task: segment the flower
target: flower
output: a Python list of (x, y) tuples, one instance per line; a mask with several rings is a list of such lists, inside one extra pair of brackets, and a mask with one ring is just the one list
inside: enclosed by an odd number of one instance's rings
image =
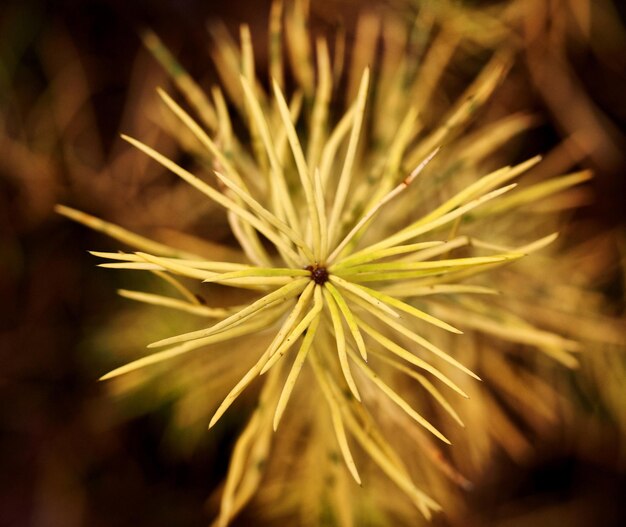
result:
[[(155, 272), (177, 288), (182, 299), (135, 291), (122, 291), (124, 297), (217, 319), (207, 327), (162, 339), (148, 346), (157, 351), (111, 371), (101, 379), (105, 380), (225, 342), (236, 348), (242, 337), (257, 337), (252, 367), (228, 366), (241, 376), (213, 412), (208, 426), (212, 428), (250, 384), (263, 377), (258, 404), (235, 447), (221, 501), (218, 523), (225, 526), (259, 488), (261, 467), (267, 460), (274, 430), (296, 405), (292, 399), (298, 389), (310, 392), (303, 410), (300, 396), (296, 412), (311, 413), (319, 435), (326, 425), (318, 410), (323, 407), (348, 474), (360, 485), (363, 479), (352, 448), (355, 442), (427, 519), (442, 506), (415, 483), (410, 461), (400, 458), (383, 430), (397, 428), (419, 441), (421, 451), (438, 452), (421, 430), (448, 444), (447, 423), (432, 403), (458, 425), (464, 422), (440, 387), (467, 398), (466, 382), (479, 376), (458, 358), (464, 335), (453, 323), (540, 348), (571, 367), (578, 343), (529, 324), (498, 306), (472, 299), (500, 294), (490, 276), (556, 241), (556, 233), (546, 230), (538, 240), (530, 236), (536, 224), (544, 230), (555, 222), (543, 218), (529, 226), (517, 225), (518, 209), (589, 179), (586, 171), (518, 188), (515, 180), (540, 163), (538, 157), (480, 175), (490, 155), (509, 139), (532, 124), (527, 115), (515, 115), (473, 132), (472, 142), (463, 142), (461, 134), (504, 76), (512, 60), (507, 52), (496, 53), (440, 124), (435, 125), (429, 105), (445, 63), (440, 52), (455, 48), (454, 38), (444, 31), (434, 40), (420, 70), (413, 67), (422, 42), (393, 18), (382, 32), (387, 45), (379, 66), (372, 70), (376, 51), (358, 38), (346, 82), (346, 109), (340, 116), (344, 39), (338, 38), (333, 62), (325, 38), (316, 39), (315, 66), (301, 3), (296, 2), (284, 19), (295, 90), (288, 90), (283, 64), (281, 3), (276, 2), (270, 18), (270, 89), (266, 91), (255, 74), (254, 57), (249, 30), (242, 26), (240, 48), (226, 38), (219, 38), (215, 61), (230, 100), (248, 131), (245, 138), (237, 136), (221, 88), (213, 88), (211, 102), (150, 32), (143, 39), (169, 71), (202, 125), (162, 89), (158, 92), (168, 110), (178, 119), (181, 135), (201, 157), (203, 176), (197, 175), (135, 138), (124, 139), (223, 207), (242, 252), (236, 261), (212, 261), (147, 239), (67, 207), (57, 210), (138, 249), (132, 253), (92, 253), (109, 261), (104, 267)], [(200, 302), (183, 279), (252, 291), (253, 298), (243, 306), (209, 307)], [(453, 334), (454, 354), (438, 343)], [(462, 485), (463, 478), (442, 461), (438, 463)], [(427, 17), (418, 18), (413, 31), (426, 31)], [(370, 16), (364, 24), (381, 27), (378, 17)], [(336, 504), (336, 515), (343, 514), (341, 502)]]

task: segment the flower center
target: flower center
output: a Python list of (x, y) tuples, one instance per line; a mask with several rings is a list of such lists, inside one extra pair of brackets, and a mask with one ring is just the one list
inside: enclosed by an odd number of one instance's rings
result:
[(311, 279), (318, 285), (322, 285), (328, 281), (329, 277), (328, 272), (326, 268), (317, 264), (313, 264), (306, 267), (305, 269), (311, 273)]

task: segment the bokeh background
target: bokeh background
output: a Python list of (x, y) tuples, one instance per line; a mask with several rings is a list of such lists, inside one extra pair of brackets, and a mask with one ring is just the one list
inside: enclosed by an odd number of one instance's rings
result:
[[(224, 476), (236, 424), (216, 435), (207, 434), (184, 441), (173, 439), (168, 403), (112, 395), (97, 378), (119, 362), (114, 350), (149, 341), (142, 336), (158, 315), (119, 315), (126, 304), (115, 293), (130, 279), (97, 268), (87, 249), (117, 250), (116, 243), (54, 214), (54, 203), (64, 203), (136, 230), (166, 239), (179, 230), (210, 240), (228, 241), (228, 230), (222, 216), (191, 190), (119, 141), (121, 130), (174, 153), (177, 148), (162, 123), (154, 89), (170, 83), (159, 65), (142, 46), (137, 32), (151, 26), (202, 86), (209, 87), (216, 77), (210, 63), (207, 22), (219, 19), (234, 31), (241, 22), (249, 23), (263, 64), (269, 2), (144, 1), (4, 1), (0, 7), (0, 421), (0, 526), (27, 526), (207, 525), (215, 505), (209, 498)], [(518, 61), (511, 75), (515, 108), (530, 108), (542, 119), (523, 147), (527, 152), (547, 152), (562, 144), (552, 159), (556, 170), (567, 164), (594, 169), (594, 199), (577, 214), (585, 236), (609, 236), (614, 260), (603, 285), (609, 313), (624, 318), (624, 275), (619, 266), (626, 218), (626, 10), (621, 2), (581, 0), (526, 1), (519, 27), (508, 28), (519, 41)], [(538, 526), (559, 525), (626, 525), (626, 478), (623, 428), (591, 392), (580, 395), (584, 405), (577, 441), (559, 430), (534, 444), (534, 454), (523, 461), (498, 456), (468, 497), (472, 513), (467, 525)], [(324, 0), (312, 3), (312, 22), (327, 30), (343, 23), (350, 37), (357, 10), (362, 8), (412, 10), (411, 2), (358, 2)], [(441, 2), (452, 9), (491, 10), (507, 2)], [(243, 517), (241, 525), (254, 525), (254, 519)], [(626, 385), (622, 410), (626, 417)]]

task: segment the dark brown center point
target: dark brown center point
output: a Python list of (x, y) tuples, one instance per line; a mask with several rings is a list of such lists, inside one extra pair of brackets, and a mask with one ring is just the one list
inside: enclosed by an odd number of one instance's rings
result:
[(310, 265), (305, 268), (307, 270), (311, 273), (311, 279), (318, 285), (322, 285), (328, 281), (329, 276), (328, 272), (326, 268), (317, 264), (313, 264), (315, 265)]

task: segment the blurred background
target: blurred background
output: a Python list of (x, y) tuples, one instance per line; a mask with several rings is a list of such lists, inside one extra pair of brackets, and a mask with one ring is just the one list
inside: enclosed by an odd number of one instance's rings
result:
[[(217, 76), (211, 64), (208, 21), (220, 20), (235, 33), (240, 22), (250, 23), (257, 47), (259, 70), (263, 70), (269, 2), (150, 1), (41, 1), (3, 2), (0, 8), (0, 415), (0, 526), (207, 525), (214, 507), (209, 498), (225, 474), (235, 424), (218, 434), (198, 433), (182, 441), (172, 439), (171, 408), (165, 403), (113, 394), (96, 379), (119, 362), (114, 350), (136, 346), (139, 354), (158, 312), (128, 315), (115, 289), (128, 286), (128, 277), (98, 269), (89, 249), (117, 251), (119, 244), (55, 214), (52, 207), (60, 202), (165, 241), (180, 231), (208, 240), (230, 242), (224, 217), (197, 194), (120, 141), (120, 131), (138, 137), (166, 152), (177, 153), (178, 145), (168, 137), (154, 89), (170, 84), (164, 71), (142, 45), (137, 33), (146, 26), (154, 30), (202, 87), (209, 88)], [(551, 152), (555, 173), (570, 165), (594, 170), (593, 199), (577, 213), (582, 237), (605, 237), (611, 256), (603, 286), (608, 314), (624, 319), (624, 269), (619, 267), (625, 246), (626, 196), (626, 7), (619, 1), (565, 0), (510, 2), (433, 2), (498, 47), (499, 39), (514, 38), (519, 48), (506, 95), (501, 104), (528, 109), (540, 116), (540, 122), (523, 147), (525, 152)], [(625, 453), (626, 385), (616, 385), (611, 403), (602, 398), (602, 370), (594, 383), (582, 384), (579, 438), (565, 441), (558, 431), (535, 441), (532, 457), (514, 461), (502, 452), (469, 495), (468, 525), (526, 526), (571, 525), (626, 525), (626, 458)], [(419, 2), (350, 2), (346, 0), (324, 0), (312, 3), (312, 23), (327, 31), (341, 24), (351, 38), (358, 9), (393, 9), (410, 15)], [(507, 5), (511, 14), (489, 33), (481, 24), (491, 24)], [(617, 354), (619, 367), (624, 368), (625, 356)], [(241, 525), (254, 525), (254, 520), (243, 518)], [(446, 526), (445, 517), (434, 522)]]

